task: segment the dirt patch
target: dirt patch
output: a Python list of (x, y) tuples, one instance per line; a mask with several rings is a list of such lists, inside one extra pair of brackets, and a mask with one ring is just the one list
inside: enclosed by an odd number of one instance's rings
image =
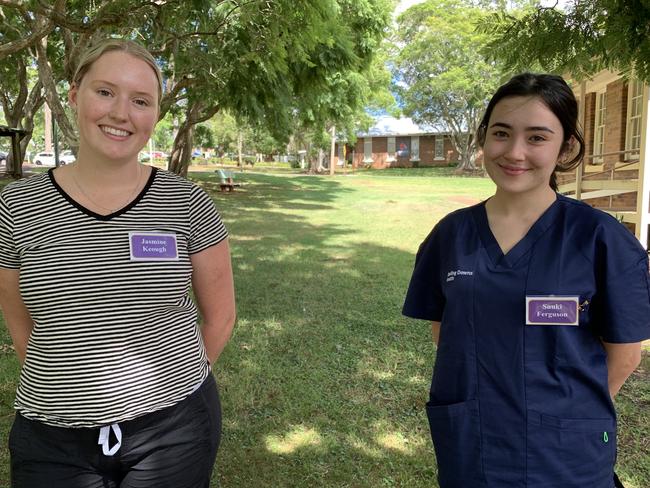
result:
[(465, 205), (473, 205), (480, 202), (481, 200), (477, 198), (468, 197), (464, 196), (457, 196), (453, 197), (448, 198), (451, 202), (458, 203)]

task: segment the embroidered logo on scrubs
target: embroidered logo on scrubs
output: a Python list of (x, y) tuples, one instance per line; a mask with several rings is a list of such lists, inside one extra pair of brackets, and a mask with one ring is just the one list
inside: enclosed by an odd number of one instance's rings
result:
[(468, 276), (472, 276), (473, 275), (473, 271), (468, 271), (462, 270), (458, 269), (460, 270), (453, 270), (448, 272), (447, 275), (446, 281), (449, 282), (453, 281), (458, 277)]
[(579, 308), (579, 296), (552, 296), (526, 296), (526, 325), (568, 325), (577, 326), (579, 318), (578, 312)]
[(130, 257), (131, 261), (178, 261), (177, 239), (175, 234), (171, 233), (139, 232), (129, 232)]

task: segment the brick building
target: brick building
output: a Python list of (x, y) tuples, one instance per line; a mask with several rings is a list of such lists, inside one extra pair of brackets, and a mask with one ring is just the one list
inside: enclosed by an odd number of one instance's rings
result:
[(390, 167), (447, 166), (458, 161), (458, 155), (453, 146), (449, 132), (423, 128), (409, 122), (401, 123), (404, 119), (397, 120), (389, 117), (379, 118), (377, 123), (366, 133), (359, 134), (355, 145), (337, 145), (336, 152), (338, 158), (337, 163), (345, 158), (348, 164), (352, 164), (354, 168), (368, 166), (379, 169)]
[(579, 100), (580, 118), (584, 134), (586, 149), (585, 164), (572, 173), (562, 175), (559, 179), (560, 191), (609, 212), (627, 225), (637, 236), (644, 246), (648, 246), (650, 167), (646, 136), (647, 124), (648, 86), (633, 78), (627, 80), (610, 71), (602, 71), (589, 80), (573, 83), (572, 87)]

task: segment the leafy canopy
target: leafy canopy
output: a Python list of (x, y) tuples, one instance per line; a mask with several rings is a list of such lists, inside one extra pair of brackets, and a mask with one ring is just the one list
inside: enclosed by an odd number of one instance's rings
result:
[(587, 77), (603, 69), (618, 71), (628, 75), (633, 71), (638, 78), (650, 82), (650, 3), (646, 0), (598, 0), (580, 1), (574, 0), (566, 3), (563, 11), (556, 8), (529, 8), (518, 14), (502, 12), (491, 14), (480, 22), (480, 32), (492, 34), (493, 38), (487, 45), (485, 51), (494, 59), (500, 59), (510, 70), (519, 71), (537, 67), (544, 71), (560, 73), (568, 71), (579, 79)]

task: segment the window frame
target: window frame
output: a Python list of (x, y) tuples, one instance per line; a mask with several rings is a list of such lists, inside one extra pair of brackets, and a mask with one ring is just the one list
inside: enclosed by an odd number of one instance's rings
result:
[[(441, 161), (445, 160), (444, 149), (444, 141), (445, 137), (444, 134), (436, 134), (434, 142), (434, 160)], [(440, 143), (440, 148), (439, 146)]]
[[(606, 87), (596, 92), (596, 100), (594, 116), (594, 139), (592, 164), (602, 164), (604, 161), (604, 157), (602, 156), (605, 152), (606, 116), (607, 116), (607, 94)], [(600, 154), (600, 157), (595, 156)]]
[[(644, 90), (645, 86), (643, 82), (637, 79), (631, 79), (628, 85), (628, 98), (626, 120), (626, 132), (625, 143), (626, 155), (626, 160), (639, 155), (640, 151), (642, 126), (643, 100)], [(633, 113), (633, 109), (637, 109), (637, 113)], [(638, 93), (635, 92), (638, 87)]]

